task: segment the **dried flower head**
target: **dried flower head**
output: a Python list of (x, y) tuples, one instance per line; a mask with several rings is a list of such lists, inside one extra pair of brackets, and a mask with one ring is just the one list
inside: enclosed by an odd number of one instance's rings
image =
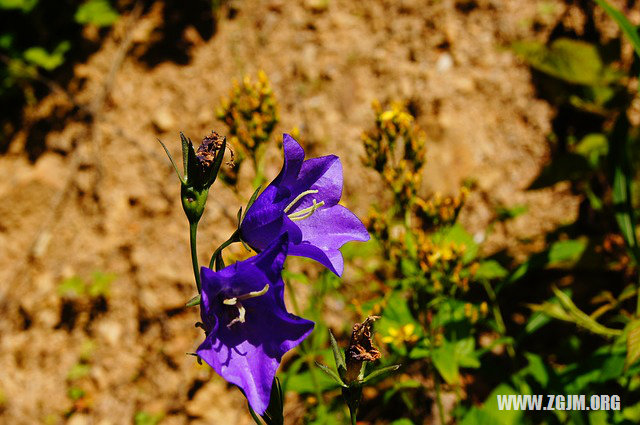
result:
[(350, 342), (345, 354), (346, 359), (346, 372), (345, 381), (352, 382), (361, 378), (361, 376), (363, 362), (372, 362), (377, 360), (381, 357), (381, 353), (377, 348), (373, 346), (372, 337), (372, 328), (373, 322), (379, 318), (379, 316), (369, 316), (364, 322), (355, 324), (352, 331)]

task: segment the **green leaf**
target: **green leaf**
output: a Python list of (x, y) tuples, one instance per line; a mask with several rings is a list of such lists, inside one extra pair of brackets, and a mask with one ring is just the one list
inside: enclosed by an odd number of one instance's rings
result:
[(640, 252), (635, 231), (635, 221), (634, 212), (631, 203), (631, 182), (633, 179), (633, 173), (629, 159), (628, 134), (629, 123), (625, 114), (620, 114), (613, 130), (610, 151), (611, 162), (613, 165), (613, 190), (612, 197), (614, 205), (615, 216), (622, 234), (628, 247), (629, 247), (637, 262), (640, 261)]
[(409, 419), (405, 418), (401, 418), (401, 419), (394, 420), (390, 425), (414, 425), (414, 423)]
[(505, 268), (500, 265), (497, 261), (493, 260), (488, 260), (480, 262), (475, 274), (475, 278), (489, 280), (503, 278), (507, 276), (508, 272)]
[(186, 177), (188, 173), (188, 166), (189, 150), (189, 146), (190, 142), (185, 136), (182, 131), (181, 133), (180, 131), (181, 145), (182, 149), (183, 165), (183, 171), (186, 181)]
[(637, 28), (624, 16), (624, 14), (614, 7), (609, 4), (606, 0), (595, 0), (597, 4), (601, 6), (610, 17), (614, 19), (624, 34), (630, 41), (637, 55), (640, 56), (640, 37), (638, 34)]
[(640, 319), (636, 319), (627, 325), (627, 336), (626, 340), (627, 350), (625, 363), (625, 367), (627, 369), (637, 361), (640, 357)]
[(259, 185), (255, 190), (249, 200), (245, 209), (244, 215), (243, 214), (242, 220), (244, 220), (244, 216), (245, 217), (247, 212), (253, 204), (257, 198), (259, 194), (262, 187), (262, 185)]
[[(174, 160), (169, 152), (168, 148), (166, 146), (160, 139), (156, 139), (162, 146), (172, 165), (178, 177), (182, 184), (186, 184), (185, 180), (181, 175)], [(186, 161), (185, 163), (185, 174), (186, 172)]]
[(477, 255), (479, 247), (477, 243), (473, 239), (472, 235), (467, 232), (461, 224), (457, 223), (452, 226), (441, 230), (433, 235), (433, 240), (435, 244), (453, 243), (459, 246), (465, 245), (466, 249), (463, 256), (463, 261), (465, 264), (473, 260)]
[(555, 266), (567, 263), (571, 263), (572, 264), (578, 261), (581, 257), (587, 246), (588, 239), (577, 239), (573, 240), (565, 240), (556, 242), (551, 245), (548, 255), (548, 266)]
[(443, 345), (433, 350), (431, 358), (435, 367), (446, 382), (451, 385), (458, 383), (459, 379), (459, 369), (455, 349), (455, 345), (445, 341)]
[(503, 221), (515, 218), (527, 212), (528, 210), (528, 206), (523, 204), (521, 205), (516, 205), (512, 207), (506, 207), (501, 205), (496, 207), (495, 210), (497, 215), (498, 220)]
[(201, 303), (201, 295), (199, 294), (189, 300), (185, 305), (186, 307), (190, 307), (198, 305)]
[(587, 42), (565, 38), (557, 38), (549, 47), (537, 41), (520, 41), (512, 44), (513, 51), (535, 69), (551, 76), (573, 84), (590, 85), (602, 85), (611, 82), (612, 77), (610, 72), (607, 72), (596, 46)]
[(321, 370), (334, 380), (335, 382), (341, 386), (346, 388), (348, 386), (343, 383), (343, 382), (336, 372), (327, 366), (320, 363), (316, 361), (315, 364)]
[(110, 286), (112, 282), (116, 280), (117, 275), (112, 273), (104, 273), (100, 271), (95, 271), (92, 275), (92, 282), (88, 286), (87, 291), (90, 297), (94, 297), (103, 296), (105, 297), (109, 295)]
[(82, 389), (77, 387), (71, 387), (70, 389), (69, 387), (67, 394), (70, 399), (76, 401), (80, 399), (85, 396), (86, 392)]
[(77, 276), (73, 276), (62, 281), (58, 288), (58, 294), (69, 297), (84, 295), (86, 290), (86, 285), (82, 278)]
[(459, 366), (469, 368), (479, 368), (481, 364), (475, 352), (475, 340), (472, 336), (458, 341), (455, 344), (455, 352), (456, 360)]
[(38, 0), (0, 0), (0, 9), (21, 9), (25, 13), (29, 12), (38, 4)]
[(346, 363), (343, 351), (339, 346), (331, 330), (329, 330), (329, 334), (330, 342), (331, 347), (337, 370), (338, 370), (339, 376), (342, 377), (346, 371)]
[(605, 135), (600, 133), (592, 133), (583, 137), (574, 148), (575, 152), (583, 156), (588, 160), (592, 167), (596, 168), (599, 164), (601, 158), (606, 156), (609, 150), (608, 141)]
[(506, 282), (500, 283), (496, 289), (498, 293), (504, 284), (511, 284), (522, 278), (532, 271), (542, 270), (548, 267), (560, 267), (564, 268), (571, 267), (580, 260), (588, 244), (588, 239), (584, 239), (566, 240), (553, 243), (548, 249), (542, 252), (534, 254), (526, 261), (519, 266), (509, 277)]
[(560, 304), (545, 303), (546, 307), (543, 311), (556, 318), (573, 323), (593, 333), (606, 337), (614, 337), (622, 334), (622, 330), (608, 328), (597, 322), (577, 307), (573, 302), (569, 296), (554, 286), (553, 291)]
[(368, 375), (363, 379), (361, 383), (364, 384), (377, 377), (379, 377), (390, 373), (399, 369), (401, 365), (394, 365), (386, 367), (385, 367), (375, 370)]
[(81, 5), (77, 10), (74, 17), (76, 22), (80, 24), (91, 24), (100, 27), (112, 25), (119, 17), (118, 13), (112, 6), (108, 0), (89, 0)]
[(14, 37), (14, 35), (10, 33), (3, 33), (5, 34), (0, 34), (0, 49), (10, 49), (13, 43)]
[[(217, 152), (214, 161), (209, 170), (207, 175), (205, 177), (205, 188), (210, 187), (215, 181), (217, 177), (223, 160), (227, 142), (225, 137), (220, 148)], [(239, 224), (240, 222), (240, 215), (238, 215)]]
[(134, 419), (134, 425), (156, 425), (160, 423), (165, 416), (161, 413), (154, 414), (143, 411), (140, 411), (135, 414)]
[(89, 375), (91, 369), (89, 365), (81, 363), (76, 363), (70, 370), (67, 375), (67, 380), (71, 381), (79, 379)]
[(71, 46), (68, 41), (63, 41), (50, 53), (42, 47), (31, 47), (24, 51), (23, 56), (25, 60), (46, 70), (50, 71), (58, 67), (64, 63), (64, 56)]
[(528, 361), (528, 365), (526, 368), (526, 373), (532, 376), (543, 388), (547, 388), (547, 385), (549, 381), (549, 372), (545, 363), (539, 355), (531, 353), (525, 353), (525, 357), (526, 357)]

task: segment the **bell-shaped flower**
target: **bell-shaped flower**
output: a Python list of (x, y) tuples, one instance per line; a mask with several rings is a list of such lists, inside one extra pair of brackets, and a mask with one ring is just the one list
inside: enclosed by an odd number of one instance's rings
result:
[(264, 413), (268, 406), (274, 378), (283, 354), (301, 343), (313, 329), (315, 323), (287, 313), (283, 297), (284, 285), (281, 274), (287, 253), (288, 237), (284, 234), (259, 254), (244, 261), (237, 262), (217, 272), (205, 267), (201, 268), (202, 291), (201, 296), (201, 316), (206, 335), (205, 341), (197, 348), (197, 355), (214, 369), (223, 378), (241, 388), (253, 409), (260, 414)]
[(285, 134), (283, 139), (284, 151), (284, 162), (281, 172), (258, 197), (248, 210), (240, 228), (242, 239), (258, 251), (262, 250), (284, 233), (289, 233), (289, 243), (288, 254), (306, 257), (316, 260), (340, 276), (343, 271), (343, 257), (338, 248), (350, 241), (369, 241), (369, 235), (364, 225), (353, 213), (339, 203), (342, 194), (343, 178), (342, 166), (339, 157), (332, 155), (305, 160), (305, 151), (290, 135)]

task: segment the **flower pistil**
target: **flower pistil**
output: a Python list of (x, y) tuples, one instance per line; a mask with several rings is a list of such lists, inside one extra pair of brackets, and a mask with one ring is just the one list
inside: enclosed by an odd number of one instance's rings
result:
[(234, 318), (226, 327), (230, 328), (236, 323), (245, 323), (246, 310), (240, 301), (261, 296), (267, 293), (269, 289), (269, 284), (266, 284), (261, 291), (254, 291), (235, 297), (223, 300), (223, 304), (231, 306), (236, 306), (238, 310), (238, 317)]

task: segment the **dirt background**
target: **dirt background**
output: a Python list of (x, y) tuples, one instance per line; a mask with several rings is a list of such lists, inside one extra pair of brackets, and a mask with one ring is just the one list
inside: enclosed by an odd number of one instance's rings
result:
[[(0, 424), (131, 424), (137, 412), (164, 413), (163, 424), (249, 424), (242, 395), (186, 353), (194, 351), (203, 335), (194, 325), (198, 310), (181, 308), (194, 293), (186, 222), (179, 201), (179, 185), (156, 138), (166, 142), (175, 157), (179, 157), (179, 130), (197, 141), (213, 129), (223, 133), (227, 129), (215, 120), (214, 109), (230, 88), (232, 79), (265, 69), (280, 104), (281, 120), (276, 135), (299, 126), (308, 157), (335, 153), (341, 157), (345, 173), (344, 202), (361, 217), (380, 199), (380, 180), (361, 165), (360, 133), (373, 124), (372, 101), (410, 100), (418, 109), (417, 120), (429, 137), (425, 192), (455, 193), (464, 178), (475, 178), (478, 184), (462, 214), (463, 222), (488, 253), (507, 248), (517, 258), (542, 247), (545, 232), (575, 218), (579, 201), (564, 184), (540, 191), (526, 191), (550, 156), (547, 138), (555, 111), (536, 97), (529, 70), (506, 47), (519, 38), (545, 40), (558, 24), (579, 31), (585, 20), (581, 8), (568, 2), (547, 0), (322, 1), (230, 1), (221, 10), (214, 30), (204, 32), (187, 21), (163, 42), (164, 26), (173, 13), (161, 1), (123, 17), (108, 34), (100, 50), (74, 69), (74, 78), (66, 89), (74, 98), (57, 91), (25, 110), (25, 122), (0, 162)], [(201, 260), (229, 235), (237, 208), (247, 202), (253, 172), (245, 161), (238, 193), (216, 182), (201, 225), (199, 240)], [(116, 274), (109, 296), (102, 300), (68, 299), (58, 294), (61, 280), (76, 275), (88, 279), (95, 270)], [(486, 233), (498, 205), (510, 206), (526, 204), (529, 212)], [(267, 176), (274, 177), (282, 162), (275, 141), (268, 152)], [(72, 382), (67, 375), (78, 362), (91, 366), (88, 375)], [(87, 395), (75, 404), (66, 393), (72, 386), (84, 388)], [(289, 404), (292, 424), (301, 416), (294, 401)], [(173, 57), (152, 61), (164, 47)], [(347, 263), (344, 284), (352, 284)], [(636, 23), (637, 11), (628, 14)]]

